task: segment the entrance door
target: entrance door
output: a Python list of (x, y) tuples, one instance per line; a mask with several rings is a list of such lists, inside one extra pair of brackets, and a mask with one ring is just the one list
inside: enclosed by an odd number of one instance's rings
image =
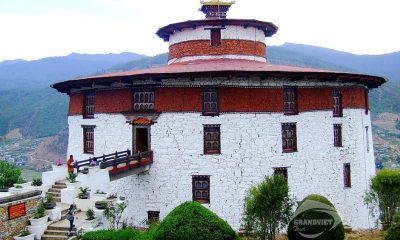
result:
[(135, 136), (135, 153), (141, 152), (145, 152), (149, 150), (149, 135), (148, 128), (140, 128), (136, 127), (134, 132)]

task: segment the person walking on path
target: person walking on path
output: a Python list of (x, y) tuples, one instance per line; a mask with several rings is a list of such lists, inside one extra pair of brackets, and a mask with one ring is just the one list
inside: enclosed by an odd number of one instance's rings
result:
[(68, 172), (69, 174), (74, 173), (74, 162), (73, 155), (70, 155), (70, 157), (67, 161)]
[(75, 225), (74, 226), (75, 212), (76, 208), (75, 204), (71, 204), (66, 215), (66, 219), (70, 222), (70, 226), (68, 236), (71, 236), (72, 234), (72, 230)]

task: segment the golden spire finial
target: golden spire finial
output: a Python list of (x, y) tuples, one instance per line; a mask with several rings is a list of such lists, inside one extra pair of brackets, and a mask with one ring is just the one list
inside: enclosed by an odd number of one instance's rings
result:
[(204, 5), (233, 5), (235, 2), (235, 0), (200, 0), (201, 4)]
[(236, 0), (200, 0), (202, 6), (200, 10), (201, 11), (205, 14), (206, 14), (206, 18), (226, 18), (227, 13), (229, 10), (230, 6), (234, 4)]

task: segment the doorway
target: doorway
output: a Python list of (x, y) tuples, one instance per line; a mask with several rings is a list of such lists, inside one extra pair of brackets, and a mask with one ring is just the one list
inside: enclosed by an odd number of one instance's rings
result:
[(134, 153), (150, 151), (150, 127), (144, 126), (134, 126), (133, 129), (133, 141), (134, 139), (133, 145)]

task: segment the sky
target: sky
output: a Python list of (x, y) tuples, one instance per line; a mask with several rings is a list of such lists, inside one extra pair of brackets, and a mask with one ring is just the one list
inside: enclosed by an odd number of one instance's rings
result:
[[(63, 56), (72, 53), (110, 53), (133, 52), (151, 56), (168, 51), (168, 44), (154, 34), (159, 28), (174, 22), (205, 18), (199, 10), (201, 0), (0, 0), (0, 61), (15, 59), (33, 60), (51, 56)], [(248, 0), (236, 0), (228, 14), (228, 18), (244, 18), (272, 22), (279, 27), (278, 33), (266, 40), (267, 45), (280, 45), (286, 42), (314, 45), (359, 54), (380, 54), (400, 51), (400, 33), (398, 25), (400, 21), (400, 0)]]

